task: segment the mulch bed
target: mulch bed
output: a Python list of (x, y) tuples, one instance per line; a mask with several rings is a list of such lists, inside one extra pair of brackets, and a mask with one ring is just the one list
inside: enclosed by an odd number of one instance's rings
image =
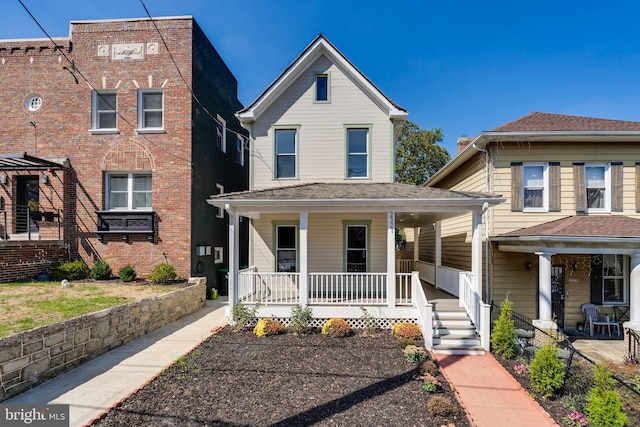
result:
[[(439, 372), (436, 376), (441, 385), (436, 393), (428, 393), (422, 390), (423, 381), (419, 378), (418, 364), (408, 362), (388, 330), (369, 336), (359, 332), (345, 338), (332, 338), (322, 335), (316, 330), (300, 336), (288, 334), (258, 338), (249, 331), (237, 332), (228, 326), (218, 332), (94, 424), (98, 426), (326, 426), (471, 426), (444, 378)], [(432, 417), (427, 410), (427, 401), (434, 396), (445, 396), (453, 403), (455, 413), (448, 417)]]

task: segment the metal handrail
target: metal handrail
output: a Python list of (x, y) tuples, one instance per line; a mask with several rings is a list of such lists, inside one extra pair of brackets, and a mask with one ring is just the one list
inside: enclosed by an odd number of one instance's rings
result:
[(629, 337), (628, 344), (628, 358), (636, 362), (638, 361), (638, 357), (640, 342), (640, 336), (633, 330), (629, 328), (627, 331), (628, 339)]

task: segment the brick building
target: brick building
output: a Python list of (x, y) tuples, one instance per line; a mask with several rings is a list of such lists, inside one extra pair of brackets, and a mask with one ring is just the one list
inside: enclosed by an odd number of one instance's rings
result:
[(219, 271), (226, 267), (228, 231), (224, 210), (217, 210), (205, 202), (210, 195), (249, 188), (244, 131), (233, 114), (243, 107), (237, 99), (237, 81), (192, 16), (163, 18), (86, 21), (71, 21), (69, 38), (0, 40), (0, 202), (0, 282), (47, 272), (53, 259), (84, 259), (90, 267), (98, 257), (107, 260), (114, 271), (129, 263), (143, 276), (163, 261), (174, 265), (179, 277), (206, 276), (210, 287), (224, 288)]

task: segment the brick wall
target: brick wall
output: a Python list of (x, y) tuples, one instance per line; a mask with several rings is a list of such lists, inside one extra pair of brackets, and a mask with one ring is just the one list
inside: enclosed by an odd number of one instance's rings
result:
[(163, 295), (75, 318), (65, 322), (42, 327), (10, 336), (0, 340), (0, 401), (7, 399), (97, 356), (122, 345), (134, 339), (177, 320), (202, 308), (205, 301), (206, 279), (199, 279), (197, 283), (188, 287)]
[(66, 250), (64, 246), (61, 242), (37, 242), (17, 241), (0, 244), (0, 283), (13, 281), (23, 278), (34, 277), (41, 273), (49, 272), (52, 261), (62, 260), (66, 259)]

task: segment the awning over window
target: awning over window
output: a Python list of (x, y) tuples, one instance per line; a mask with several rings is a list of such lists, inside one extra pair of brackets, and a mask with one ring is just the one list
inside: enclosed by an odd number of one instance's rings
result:
[(62, 169), (67, 166), (68, 159), (58, 159), (54, 160), (41, 158), (28, 155), (25, 153), (23, 154), (0, 154), (0, 170), (35, 170)]

